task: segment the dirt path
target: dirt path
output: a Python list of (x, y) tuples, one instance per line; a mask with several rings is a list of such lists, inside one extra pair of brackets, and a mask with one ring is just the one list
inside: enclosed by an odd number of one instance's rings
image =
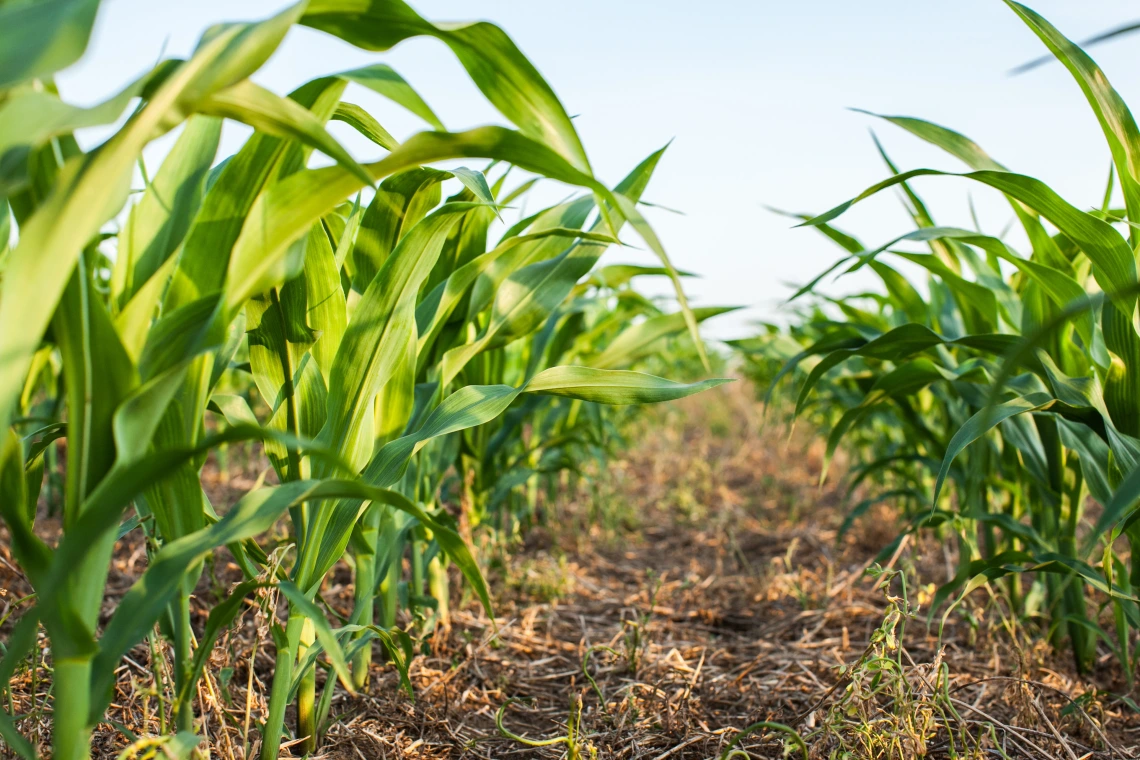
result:
[[(875, 512), (837, 543), (842, 501), (833, 484), (818, 489), (822, 447), (818, 439), (764, 426), (748, 388), (738, 386), (656, 410), (632, 436), (628, 455), (546, 511), (546, 520), (515, 547), (484, 546), (497, 612), (498, 631), (470, 599), (453, 599), (453, 624), (410, 669), (417, 700), (403, 696), (392, 668), (375, 664), (370, 692), (356, 697), (336, 691), (322, 756), (330, 758), (559, 758), (567, 755), (565, 742), (537, 749), (500, 735), (495, 713), (509, 700), (505, 728), (535, 740), (564, 736), (573, 710), (579, 712), (582, 757), (693, 760), (717, 757), (742, 728), (761, 720), (787, 724), (809, 737), (811, 757), (998, 757), (1076, 760), (1087, 757), (1140, 757), (1140, 724), (1135, 713), (1103, 690), (1122, 690), (1109, 658), (1092, 680), (1076, 679), (1065, 661), (1003, 616), (1000, 604), (977, 594), (948, 624), (940, 640), (925, 625), (925, 605), (954, 557), (935, 540), (905, 545), (887, 564), (909, 579), (906, 603), (897, 578), (885, 589), (863, 571), (898, 529), (890, 512)], [(264, 622), (249, 614), (243, 627), (219, 645), (198, 698), (207, 706), (205, 728), (215, 757), (242, 758), (247, 706), (254, 722), (264, 707), (273, 654)], [(148, 647), (139, 646), (121, 672), (114, 717), (135, 732), (158, 731)], [(753, 757), (782, 757), (784, 733), (759, 731), (741, 741)], [(145, 557), (136, 546), (123, 545), (118, 555), (115, 585), (124, 587)], [(322, 594), (333, 602), (352, 599), (348, 572), (335, 573)], [(105, 725), (99, 732), (107, 755), (124, 745), (120, 733)], [(29, 676), (13, 683), (17, 704), (31, 705)], [(921, 610), (903, 629), (895, 624), (907, 603)], [(202, 588), (200, 618), (204, 622), (209, 593)], [(900, 632), (902, 649), (891, 647)]]
[[(1078, 758), (1113, 745), (1119, 758), (1140, 742), (1140, 724), (1121, 702), (1086, 696), (1088, 717), (1064, 707), (1096, 685), (1073, 678), (1066, 663), (1018, 630), (1011, 638), (995, 605), (967, 605), (976, 624), (952, 620), (940, 641), (925, 629), (925, 609), (905, 629), (903, 653), (876, 646), (871, 653), (902, 660), (904, 679), (885, 668), (880, 683), (873, 685), (875, 667), (857, 668), (854, 688), (839, 672), (860, 660), (893, 606), (864, 570), (879, 549), (894, 537), (898, 526), (890, 512), (874, 513), (837, 544), (841, 498), (832, 485), (817, 488), (823, 447), (817, 438), (787, 436), (778, 426), (761, 426), (759, 408), (743, 386), (722, 391), (716, 401), (698, 400), (658, 411), (634, 437), (639, 442), (594, 485), (566, 500), (494, 574), (500, 632), (468, 604), (436, 656), (423, 658), (414, 670), (418, 697), (414, 706), (395, 694), (395, 678), (388, 674), (372, 709), (336, 728), (327, 745), (330, 756), (454, 758), (563, 757), (566, 744), (536, 749), (499, 736), (494, 713), (509, 699), (534, 700), (507, 708), (505, 728), (534, 740), (565, 735), (573, 699), (582, 699), (581, 731), (600, 758), (704, 759), (717, 756), (740, 729), (760, 720), (789, 724), (806, 734), (830, 725), (831, 732), (812, 738), (813, 758), (848, 749), (853, 757), (916, 757), (925, 739), (931, 757), (950, 757), (950, 735), (935, 725), (941, 710), (956, 707), (959, 717), (947, 716), (958, 757), (979, 741), (1015, 757)], [(933, 587), (913, 588), (913, 578), (942, 581), (949, 555), (932, 540), (916, 552), (908, 545), (890, 561), (911, 578), (910, 605), (928, 603)], [(759, 732), (741, 743), (756, 757), (781, 757), (782, 734)], [(607, 706), (583, 675), (582, 655), (594, 646), (588, 665)], [(1099, 686), (1113, 685), (1110, 662)]]

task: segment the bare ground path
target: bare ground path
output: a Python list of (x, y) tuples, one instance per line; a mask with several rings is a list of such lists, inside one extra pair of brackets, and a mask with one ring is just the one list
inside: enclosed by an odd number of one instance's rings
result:
[[(885, 589), (863, 572), (899, 529), (887, 510), (872, 513), (837, 542), (843, 502), (834, 482), (818, 489), (822, 450), (819, 439), (760, 424), (760, 411), (741, 384), (657, 410), (633, 434), (624, 457), (546, 510), (544, 522), (511, 547), (483, 546), (496, 603), (497, 630), (470, 599), (456, 597), (452, 628), (433, 637), (432, 654), (417, 658), (410, 672), (417, 700), (402, 695), (393, 669), (376, 664), (369, 693), (355, 697), (337, 690), (330, 713), (337, 716), (321, 751), (328, 758), (565, 758), (566, 743), (534, 748), (499, 734), (495, 713), (510, 699), (503, 721), (507, 730), (534, 740), (566, 735), (568, 719), (579, 710), (581, 757), (692, 760), (717, 757), (742, 728), (760, 720), (784, 723), (808, 737), (811, 757), (993, 757), (1059, 759), (1140, 757), (1140, 721), (1126, 702), (1112, 696), (1126, 689), (1109, 656), (1097, 673), (1078, 679), (1067, 661), (1003, 614), (1000, 601), (981, 590), (939, 631), (924, 622), (933, 587), (953, 565), (952, 547), (932, 538), (907, 544), (886, 563), (907, 579), (906, 602), (897, 577)], [(244, 627), (220, 645), (200, 694), (213, 757), (238, 758), (256, 746), (255, 732), (245, 731), (247, 710), (255, 722), (264, 703), (272, 661), (267, 628), (251, 612)], [(135, 732), (158, 730), (149, 648), (141, 645), (121, 672), (115, 718)], [(785, 733), (760, 730), (740, 742), (752, 757), (783, 757)], [(144, 557), (136, 546), (122, 546), (114, 584), (124, 588)], [(333, 603), (351, 598), (347, 573), (335, 574), (323, 595)], [(18, 713), (33, 704), (30, 673), (12, 684)], [(108, 757), (124, 745), (122, 734), (107, 725), (99, 733)], [(19, 577), (3, 577), (4, 587), (18, 593)], [(919, 617), (897, 625), (907, 604)], [(37, 700), (46, 700), (44, 680), (37, 680)]]

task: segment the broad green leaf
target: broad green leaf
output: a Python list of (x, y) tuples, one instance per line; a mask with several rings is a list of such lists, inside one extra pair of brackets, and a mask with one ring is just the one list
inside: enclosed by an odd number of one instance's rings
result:
[[(448, 45), (488, 100), (525, 135), (552, 148), (578, 170), (589, 174), (590, 167), (580, 140), (567, 113), (548, 84), (502, 30), (488, 22), (434, 24), (424, 19), (401, 0), (311, 0), (300, 23), (325, 31), (366, 50), (385, 51), (407, 39), (418, 36), (432, 36)], [(433, 126), (442, 131), (437, 119)]]
[(473, 207), (469, 204), (447, 204), (418, 224), (402, 239), (364, 293), (347, 328), (331, 369), (329, 384), (328, 417), (319, 439), (343, 451), (355, 441), (365, 414), (369, 412), (373, 399), (390, 377), (404, 354), (406, 342), (415, 342), (414, 300), (421, 284), (431, 270), (448, 234), (464, 213)]
[(23, 188), (29, 180), (28, 161), (35, 149), (41, 147), (52, 138), (60, 137), (80, 129), (108, 124), (118, 120), (132, 100), (140, 96), (151, 81), (159, 82), (176, 62), (171, 61), (162, 64), (153, 71), (136, 80), (105, 101), (89, 107), (75, 106), (64, 101), (51, 89), (28, 86), (13, 89), (0, 107), (0, 195), (8, 196)]
[[(143, 108), (98, 151), (74, 158), (64, 167), (55, 189), (23, 227), (17, 247), (11, 252), (0, 292), (0, 324), (22, 324), (21, 331), (6, 331), (0, 338), (0, 429), (6, 428), (25, 374), (81, 250), (105, 222), (118, 214), (126, 199), (135, 162), (145, 144), (181, 121), (203, 98), (242, 79), (257, 69), (277, 46), (301, 9), (296, 6), (260, 24), (236, 24), (208, 33), (191, 59), (173, 70)], [(18, 6), (27, 10), (36, 6)]]
[(521, 393), (562, 396), (600, 403), (617, 405), (654, 403), (681, 398), (732, 381), (724, 378), (684, 384), (642, 373), (620, 370), (607, 370), (575, 366), (565, 366), (546, 369), (519, 388), (501, 385), (463, 387), (446, 398), (427, 418), (419, 429), (392, 442), (380, 449), (362, 474), (366, 482), (387, 485), (395, 483), (408, 459), (430, 439), (482, 424), (502, 414)]
[(362, 293), (371, 283), (403, 236), (424, 218), (439, 203), (441, 196), (440, 184), (452, 175), (435, 169), (421, 167), (398, 173), (384, 180), (379, 186), (362, 219), (352, 254), (353, 266), (353, 287)]
[(93, 661), (91, 722), (97, 721), (108, 703), (115, 670), (124, 654), (145, 636), (181, 586), (183, 578), (188, 569), (217, 547), (238, 542), (266, 531), (292, 503), (302, 501), (320, 487), (306, 480), (272, 488), (259, 489), (246, 495), (224, 516), (214, 524), (164, 545), (150, 562), (146, 571), (135, 583), (119, 603), (100, 640), (99, 652)]
[(335, 77), (355, 83), (381, 95), (396, 103), (422, 119), (438, 131), (445, 131), (444, 125), (428, 105), (403, 77), (387, 65), (378, 63), (364, 67), (339, 73)]
[(619, 192), (617, 196), (618, 206), (622, 214), (630, 223), (658, 258), (666, 270), (673, 284), (676, 297), (685, 321), (699, 356), (706, 370), (711, 368), (703, 341), (699, 333), (698, 322), (689, 304), (681, 283), (679, 274), (672, 264), (660, 240), (636, 207), (636, 203)]
[(0, 90), (24, 80), (47, 77), (77, 61), (86, 49), (99, 5), (99, 0), (44, 0), (37, 3), (8, 3), (0, 7)]
[(307, 109), (291, 99), (281, 97), (247, 79), (212, 94), (197, 106), (201, 113), (237, 120), (264, 133), (298, 140), (325, 153), (358, 177), (367, 185), (371, 184), (370, 176), (325, 129), (322, 122)]
[(524, 389), (527, 393), (564, 396), (605, 404), (645, 404), (678, 399), (732, 381), (728, 378), (711, 379), (689, 384), (678, 383), (651, 375), (623, 370), (609, 370), (584, 367), (565, 366), (552, 368), (542, 371), (527, 383)]
[(1008, 171), (1007, 168), (992, 158), (977, 143), (965, 136), (948, 128), (923, 120), (910, 117), (884, 115), (860, 109), (853, 110), (883, 119), (915, 135), (928, 142), (941, 148), (975, 170)]
[(1015, 415), (1044, 410), (1057, 402), (1049, 393), (1034, 393), (993, 406), (984, 408), (972, 416), (955, 434), (949, 444), (937, 477), (932, 504), (936, 504), (946, 477), (953, 461), (965, 448), (1003, 421)]
[(335, 252), (327, 235), (320, 225), (314, 225), (310, 230), (307, 240), (303, 274), (306, 308), (306, 324), (314, 332), (316, 339), (310, 350), (322, 373), (327, 387), (332, 366), (347, 326), (346, 298), (341, 286), (340, 274)]
[[(181, 244), (200, 205), (205, 178), (215, 157), (221, 133), (221, 119), (195, 115), (190, 119), (141, 198), (131, 209), (118, 238), (118, 244), (111, 282), (111, 293), (116, 312), (123, 310), (157, 272)], [(138, 306), (149, 323), (162, 292), (147, 293), (146, 305)]]
[(1130, 219), (1140, 219), (1140, 132), (1128, 107), (1093, 60), (1079, 47), (1066, 38), (1046, 20), (1032, 10), (1012, 0), (1006, 0), (1006, 4), (1033, 30), (1050, 51), (1070, 72), (1080, 87), (1099, 122), (1107, 140), (1119, 177)]
[(465, 295), (469, 294), (477, 279), (492, 268), (499, 258), (517, 248), (548, 238), (579, 238), (589, 241), (607, 244), (617, 242), (607, 235), (560, 227), (551, 227), (535, 233), (509, 237), (493, 249), (475, 258), (452, 272), (449, 277), (420, 302), (416, 310), (420, 362), (425, 361), (428, 357), (426, 349), (439, 334)]
[(1140, 498), (1140, 469), (1135, 469), (1124, 478), (1113, 493), (1111, 498), (1104, 506), (1104, 510), (1096, 523), (1091, 535), (1087, 540), (1087, 544), (1092, 544), (1095, 540), (1106, 533), (1132, 512)]
[[(267, 134), (255, 133), (236, 154), (215, 170), (213, 183), (209, 183), (198, 215), (188, 235), (169, 289), (164, 299), (164, 309), (172, 310), (210, 294), (222, 290), (235, 245), (254, 203), (277, 174), (289, 155), (290, 141)], [(308, 83), (291, 93), (290, 97), (313, 112), (320, 119), (325, 119), (334, 112), (345, 85), (340, 79), (323, 79)]]
[[(234, 249), (227, 281), (227, 312), (231, 312), (251, 294), (262, 291), (288, 271), (284, 265), (289, 246), (303, 235), (315, 220), (328, 213), (364, 184), (357, 177), (340, 166), (296, 172), (273, 186), (253, 204)], [(366, 166), (371, 176), (377, 179), (433, 161), (455, 158), (480, 157), (504, 160), (534, 172), (610, 195), (610, 191), (592, 178), (575, 169), (547, 148), (515, 132), (497, 127), (484, 127), (464, 133), (422, 133), (415, 135), (384, 159)]]
[(393, 150), (400, 144), (379, 122), (360, 106), (342, 101), (338, 106), (331, 119), (346, 123), (371, 141), (387, 150)]
[(963, 174), (956, 174), (927, 169), (917, 169), (893, 177), (869, 188), (858, 196), (805, 223), (811, 225), (829, 221), (839, 216), (856, 203), (884, 189), (916, 176), (959, 176), (968, 178), (997, 189), (1034, 209), (1064, 232), (1096, 266), (1094, 272), (1101, 287), (1108, 292), (1119, 291), (1125, 292), (1137, 282), (1136, 265), (1128, 244), (1112, 226), (1068, 204), (1045, 184), (1033, 178), (1008, 172), (980, 171)]

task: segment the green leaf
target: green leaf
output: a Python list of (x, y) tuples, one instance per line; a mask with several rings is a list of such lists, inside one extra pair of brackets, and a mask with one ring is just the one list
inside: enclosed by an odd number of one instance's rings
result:
[(436, 130), (445, 131), (444, 125), (428, 105), (409, 83), (394, 70), (385, 64), (373, 64), (368, 66), (343, 72), (334, 76), (362, 86), (385, 97), (421, 118)]
[(680, 275), (674, 267), (658, 237), (638, 210), (634, 201), (620, 194), (617, 195), (618, 205), (622, 214), (630, 223), (658, 258), (668, 273), (674, 287), (674, 292), (700, 359), (706, 370), (711, 369), (706, 350), (698, 328), (698, 322), (689, 304), (680, 281)]
[[(643, 356), (647, 348), (661, 338), (684, 331), (687, 327), (686, 317), (683, 311), (652, 317), (624, 330), (597, 356), (586, 361), (590, 366), (600, 369), (614, 369), (627, 366)], [(692, 316), (698, 323), (715, 316), (737, 310), (742, 307), (705, 307), (692, 310)]]
[(955, 381), (965, 379), (976, 372), (976, 365), (964, 363), (953, 371), (945, 369), (925, 358), (919, 358), (899, 365), (877, 378), (858, 405), (845, 411), (829, 433), (820, 478), (821, 485), (825, 480), (832, 458), (841, 440), (848, 430), (877, 406), (890, 400), (912, 394), (939, 380)]
[(131, 83), (107, 100), (89, 107), (76, 106), (65, 102), (52, 90), (33, 87), (22, 87), (14, 89), (0, 106), (0, 195), (10, 196), (26, 186), (28, 179), (28, 162), (34, 151), (53, 139), (81, 129), (109, 124), (119, 119), (132, 100), (140, 96), (150, 83), (159, 83), (176, 63), (172, 61), (161, 64), (152, 71)]
[(673, 400), (697, 393), (733, 381), (729, 378), (717, 378), (686, 384), (679, 383), (643, 373), (620, 370), (608, 370), (589, 367), (564, 366), (547, 369), (536, 375), (524, 388), (525, 392), (543, 395), (557, 395), (605, 404), (645, 404)]
[(34, 746), (16, 730), (13, 720), (5, 710), (0, 710), (0, 736), (11, 749), (24, 760), (37, 760), (38, 755)]
[(1012, 0), (1006, 0), (1006, 4), (1033, 30), (1051, 52), (1069, 71), (1080, 87), (1099, 122), (1107, 140), (1120, 180), (1130, 220), (1140, 219), (1140, 132), (1128, 107), (1093, 60), (1042, 17), (1030, 9)]
[(1140, 498), (1140, 468), (1133, 470), (1122, 480), (1113, 493), (1111, 498), (1104, 506), (1103, 511), (1090, 535), (1086, 540), (1086, 544), (1090, 546), (1099, 538), (1131, 514)]
[[(401, 0), (311, 0), (300, 23), (325, 31), (366, 50), (385, 51), (410, 38), (418, 36), (432, 36), (448, 45), (488, 100), (526, 136), (550, 146), (579, 171), (590, 173), (590, 166), (572, 122), (551, 88), (505, 33), (498, 27), (486, 22), (434, 24), (424, 19)], [(435, 129), (443, 130), (436, 119)]]
[(37, 3), (9, 3), (0, 7), (0, 89), (31, 79), (48, 77), (78, 60), (86, 49), (99, 5), (99, 0), (43, 0)]
[(214, 524), (166, 544), (157, 552), (144, 573), (124, 596), (107, 624), (99, 644), (99, 651), (92, 664), (92, 708), (89, 720), (97, 722), (110, 699), (114, 673), (123, 655), (146, 635), (180, 588), (187, 570), (216, 547), (238, 542), (268, 530), (290, 504), (304, 500), (315, 487), (313, 483), (302, 481), (285, 485), (275, 489), (263, 488), (247, 494), (230, 511)]
[(398, 147), (399, 143), (379, 122), (360, 106), (342, 101), (339, 105), (331, 118), (345, 123), (376, 144), (390, 151)]
[(923, 120), (910, 117), (884, 115), (860, 109), (853, 110), (880, 118), (908, 131), (926, 141), (941, 148), (975, 170), (1007, 171), (1006, 167), (992, 158), (976, 143), (964, 135), (942, 126)]
[[(665, 267), (655, 267), (625, 264), (603, 266), (591, 274), (590, 283), (595, 286), (616, 289), (628, 284), (633, 278), (643, 276), (666, 275), (670, 274)], [(678, 270), (677, 274), (682, 277), (694, 277), (693, 273)]]
[(192, 754), (202, 739), (190, 731), (180, 731), (163, 744), (164, 753), (173, 760), (190, 760), (193, 756)]
[(478, 201), (491, 205), (495, 204), (494, 196), (483, 173), (465, 167), (451, 168), (450, 173), (456, 178), (469, 190), (473, 193)]
[[(291, 156), (299, 159), (290, 141), (256, 132), (236, 154), (230, 157), (212, 173), (201, 208), (188, 235), (176, 270), (164, 299), (164, 311), (171, 311), (223, 289), (227, 270), (233, 255), (233, 250), (256, 200), (284, 169), (284, 165)], [(321, 120), (334, 113), (346, 83), (341, 80), (326, 78), (307, 83), (290, 94), (290, 98), (309, 109)]]
[(681, 398), (732, 381), (724, 378), (683, 384), (644, 373), (573, 366), (548, 368), (519, 388), (504, 385), (466, 386), (447, 397), (426, 419), (419, 429), (386, 445), (378, 451), (362, 474), (365, 481), (383, 486), (395, 483), (408, 459), (430, 439), (482, 424), (501, 415), (520, 394), (555, 395), (613, 405), (654, 403)]
[(313, 623), (315, 633), (330, 661), (343, 687), (351, 694), (355, 694), (351, 673), (338, 640), (328, 624), (323, 612), (294, 585), (287, 581), (281, 581), (278, 585), (282, 593), (289, 601), (292, 609), (291, 614), (299, 613)]
[(0, 510), (0, 514), (9, 530), (12, 553), (37, 589), (41, 587), (44, 575), (48, 572), (52, 557), (52, 551), (45, 542), (36, 535), (33, 528), (34, 513), (27, 509), (27, 485), (24, 472), (24, 452), (21, 440), (11, 428), (0, 432)]
[(953, 461), (965, 448), (1003, 421), (1015, 415), (1043, 410), (1053, 405), (1057, 401), (1050, 394), (1039, 392), (1020, 397), (996, 405), (985, 407), (971, 417), (955, 434), (947, 447), (937, 478), (932, 500), (932, 504), (936, 504), (943, 484)]
[[(21, 324), (21, 331), (5, 331), (0, 337), (0, 353), (5, 359), (0, 365), (0, 429), (6, 428), (31, 360), (83, 247), (97, 234), (101, 226), (119, 212), (127, 196), (135, 161), (145, 144), (174, 126), (213, 92), (240, 81), (259, 67), (278, 45), (301, 8), (292, 8), (262, 23), (231, 25), (208, 33), (192, 58), (173, 70), (140, 111), (95, 153), (78, 156), (67, 163), (54, 189), (22, 228), (19, 242), (9, 256), (0, 295), (0, 324)], [(42, 6), (20, 6), (19, 10), (40, 14)]]
[(373, 399), (392, 375), (405, 350), (404, 343), (415, 341), (414, 300), (423, 281), (431, 270), (448, 235), (463, 215), (473, 207), (469, 204), (447, 204), (417, 225), (399, 243), (363, 295), (347, 328), (331, 368), (327, 418), (319, 439), (345, 452), (354, 444), (365, 414), (370, 414)]
[(923, 325), (909, 323), (900, 326), (872, 340), (853, 347), (844, 346), (849, 342), (856, 342), (844, 333), (838, 334), (834, 340), (821, 341), (796, 358), (828, 350), (835, 346), (841, 346), (829, 352), (812, 368), (799, 393), (794, 414), (799, 415), (804, 409), (811, 392), (828, 371), (854, 356), (881, 360), (898, 361), (940, 345), (964, 347), (1001, 355), (1020, 343), (1015, 336), (994, 334), (965, 336), (958, 339), (948, 339), (939, 335)]
[(547, 238), (578, 238), (589, 241), (608, 244), (616, 241), (607, 235), (562, 227), (552, 227), (534, 233), (509, 237), (493, 249), (476, 257), (453, 271), (445, 282), (439, 284), (428, 296), (421, 300), (416, 309), (417, 328), (419, 333), (418, 352), (421, 362), (427, 359), (427, 348), (438, 336), (463, 298), (470, 293), (478, 278), (491, 270), (499, 259), (513, 250)]
[(403, 236), (414, 227), (439, 203), (441, 195), (440, 183), (449, 178), (450, 174), (434, 169), (421, 167), (401, 172), (386, 179), (381, 183), (363, 216), (352, 253), (354, 289), (362, 293), (371, 283)]
[(296, 139), (323, 152), (350, 171), (366, 185), (371, 185), (371, 177), (325, 129), (321, 121), (308, 110), (293, 100), (281, 97), (246, 79), (205, 98), (199, 106), (201, 113), (237, 120), (267, 134)]
[[(138, 203), (134, 205), (119, 235), (115, 263), (112, 271), (111, 290), (117, 310), (122, 310), (157, 272), (181, 244), (200, 205), (205, 178), (215, 157), (222, 125), (219, 119), (195, 115), (189, 120)], [(149, 323), (160, 294), (156, 293), (148, 301), (151, 307), (143, 312)]]
[[(856, 203), (882, 190), (917, 176), (962, 176), (992, 187), (1029, 206), (1055, 225), (1073, 241), (1095, 265), (1094, 274), (1101, 287), (1108, 292), (1127, 292), (1137, 281), (1136, 264), (1129, 245), (1112, 226), (1070, 205), (1045, 184), (1033, 178), (1008, 172), (980, 171), (963, 174), (956, 174), (927, 169), (916, 169), (890, 178), (869, 188), (856, 197), (804, 223), (810, 225), (829, 221), (839, 216)], [(1129, 300), (1135, 302), (1134, 294)]]

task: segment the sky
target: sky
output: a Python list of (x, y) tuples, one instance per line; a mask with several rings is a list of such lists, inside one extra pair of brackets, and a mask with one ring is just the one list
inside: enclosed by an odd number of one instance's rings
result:
[[(653, 0), (412, 0), (413, 8), (432, 21), (491, 20), (503, 28), (549, 81), (574, 119), (597, 176), (612, 185), (645, 156), (672, 141), (643, 199), (663, 207), (645, 210), (677, 267), (700, 275), (686, 282), (686, 291), (696, 305), (738, 305), (746, 308), (708, 323), (708, 334), (719, 339), (748, 335), (755, 320), (781, 321), (793, 284), (804, 283), (837, 259), (838, 249), (812, 229), (792, 229), (792, 221), (768, 209), (819, 213), (889, 176), (869, 137), (872, 128), (901, 169), (927, 167), (961, 172), (957, 161), (883, 121), (850, 109), (924, 118), (965, 133), (1013, 171), (1038, 177), (1080, 209), (1101, 204), (1110, 157), (1095, 118), (1066, 70), (1056, 63), (1015, 77), (1008, 70), (1046, 52), (1030, 29), (1000, 0), (923, 1)], [(164, 55), (187, 56), (203, 30), (215, 22), (264, 18), (287, 5), (279, 0), (160, 2), (153, 0), (104, 0), (88, 51), (79, 63), (57, 76), (63, 98), (84, 104), (100, 101), (149, 68)], [(254, 80), (282, 94), (314, 77), (380, 61), (393, 66), (419, 91), (451, 131), (504, 121), (472, 84), (450, 50), (436, 40), (413, 39), (384, 54), (368, 53), (315, 30), (297, 28)], [(938, 224), (971, 227), (971, 199), (984, 232), (997, 235), (1009, 223), (1010, 209), (992, 192), (963, 179), (930, 177), (914, 181)], [(1075, 41), (1140, 18), (1136, 5), (1125, 0), (1038, 0), (1029, 4)], [(850, 210), (837, 225), (875, 247), (911, 228), (897, 196), (885, 193)], [(1090, 51), (1125, 100), (1140, 104), (1139, 35), (1105, 43)], [(400, 140), (427, 126), (397, 107), (352, 85), (345, 98), (364, 106)], [(653, 257), (628, 230), (629, 247), (609, 250), (602, 263), (654, 263)], [(329, 128), (360, 160), (377, 158), (380, 151), (338, 122)], [(547, 183), (527, 202), (531, 211), (565, 197), (568, 189)], [(249, 130), (237, 124), (226, 128), (219, 158), (236, 150)], [(832, 294), (858, 291), (873, 283), (856, 275), (824, 286)], [(172, 134), (152, 144), (145, 156), (155, 166), (173, 140)], [(664, 295), (671, 288), (659, 278), (643, 289)], [(103, 137), (97, 129), (80, 140), (92, 145)]]

